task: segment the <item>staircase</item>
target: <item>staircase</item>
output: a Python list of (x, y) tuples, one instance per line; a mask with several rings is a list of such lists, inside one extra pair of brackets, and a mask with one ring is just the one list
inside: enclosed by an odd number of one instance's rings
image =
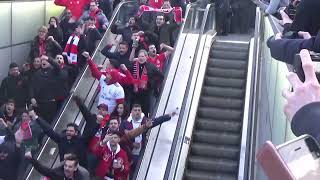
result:
[(237, 180), (241, 137), (244, 99), (245, 95), (246, 75), (249, 44), (243, 43), (236, 43), (217, 41), (212, 46), (206, 72), (197, 113), (190, 150), (185, 171), (184, 179), (191, 180)]

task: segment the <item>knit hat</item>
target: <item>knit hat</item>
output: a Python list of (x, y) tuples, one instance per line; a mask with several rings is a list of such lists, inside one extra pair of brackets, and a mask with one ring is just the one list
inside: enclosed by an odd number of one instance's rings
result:
[(11, 69), (19, 66), (18, 65), (18, 64), (14, 62), (13, 62), (9, 65), (9, 69)]
[(107, 112), (108, 110), (108, 105), (107, 105), (103, 103), (97, 106), (98, 110), (100, 108), (104, 108)]

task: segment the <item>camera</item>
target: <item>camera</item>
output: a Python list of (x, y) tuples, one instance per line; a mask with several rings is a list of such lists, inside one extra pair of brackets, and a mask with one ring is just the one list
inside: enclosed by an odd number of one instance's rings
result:
[[(302, 65), (300, 54), (296, 54), (293, 62), (294, 70), (294, 72), (298, 75), (299, 79), (303, 82), (305, 81), (305, 75), (303, 70)], [(315, 73), (318, 80), (320, 83), (320, 53), (309, 52), (312, 60), (315, 65)]]

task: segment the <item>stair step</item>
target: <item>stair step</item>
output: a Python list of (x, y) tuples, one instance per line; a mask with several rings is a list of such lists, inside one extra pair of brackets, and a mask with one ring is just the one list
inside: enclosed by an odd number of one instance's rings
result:
[(213, 45), (216, 46), (232, 47), (234, 47), (243, 48), (247, 50), (249, 47), (249, 42), (247, 43), (238, 43), (223, 41), (218, 41), (220, 40), (216, 41), (215, 41)]
[(210, 132), (201, 130), (197, 130), (199, 131), (194, 132), (193, 137), (194, 142), (203, 143), (213, 144), (220, 145), (234, 145), (236, 146), (240, 144), (241, 136), (238, 134), (227, 132)]
[(234, 120), (242, 119), (242, 111), (240, 110), (224, 109), (209, 107), (211, 108), (205, 107), (200, 107), (198, 110), (198, 117), (217, 119)]
[(214, 77), (205, 77), (205, 85), (212, 86), (225, 87), (242, 88), (245, 86), (245, 80), (243, 79), (230, 78)]
[(203, 156), (210, 157), (223, 158), (237, 160), (239, 159), (239, 155), (240, 151), (238, 146), (233, 146), (217, 145), (213, 145), (198, 143), (193, 143), (191, 147), (191, 154), (197, 156)]
[(200, 101), (200, 105), (203, 107), (212, 107), (223, 108), (238, 109), (242, 109), (243, 107), (243, 100), (239, 99), (218, 97), (202, 96), (201, 95)]
[(246, 74), (245, 70), (228, 69), (225, 69), (213, 67), (208, 67), (206, 72), (206, 76), (224, 77), (227, 78), (245, 78)]
[(214, 87), (204, 86), (202, 89), (202, 95), (211, 96), (225, 97), (236, 98), (243, 98), (245, 94), (245, 90), (236, 88), (220, 87)]
[(203, 118), (197, 118), (196, 123), (196, 128), (200, 130), (217, 131), (223, 131), (227, 132), (240, 133), (242, 126), (242, 122), (241, 120), (237, 121), (216, 120)]
[(192, 170), (187, 170), (185, 174), (185, 175), (184, 179), (189, 180), (237, 180), (237, 175), (235, 174), (222, 173), (218, 173), (210, 171), (206, 171)]
[(219, 158), (209, 158), (205, 157), (193, 156), (191, 155), (188, 161), (188, 167), (193, 169), (196, 170), (212, 171), (216, 171), (230, 173), (237, 173), (238, 169), (238, 165), (237, 161), (227, 159)]
[(249, 46), (247, 45), (232, 45), (224, 43), (218, 43), (216, 44), (217, 43), (213, 44), (213, 48), (211, 49), (216, 50), (224, 50), (229, 51), (242, 52), (246, 52), (248, 50)]
[(208, 64), (209, 67), (214, 67), (228, 69), (247, 69), (247, 62), (245, 61), (236, 60), (222, 59), (211, 59), (213, 58), (209, 59)]
[(242, 60), (246, 60), (248, 57), (248, 52), (236, 52), (232, 51), (218, 50), (214, 50), (210, 52), (210, 57), (220, 59), (225, 59)]

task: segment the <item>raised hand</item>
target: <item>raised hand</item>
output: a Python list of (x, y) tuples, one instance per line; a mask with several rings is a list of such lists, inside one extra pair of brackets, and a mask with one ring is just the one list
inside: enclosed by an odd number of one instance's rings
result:
[(288, 119), (289, 120), (291, 121), (296, 112), (302, 107), (310, 103), (320, 101), (320, 86), (315, 74), (315, 71), (314, 66), (309, 53), (308, 50), (305, 49), (301, 50), (300, 55), (302, 63), (302, 67), (305, 75), (305, 82), (301, 82), (296, 73), (290, 72), (287, 77), (289, 81), (293, 88), (293, 92), (291, 92), (287, 89), (283, 91), (282, 95), (287, 101), (287, 102), (284, 107), (284, 112)]

